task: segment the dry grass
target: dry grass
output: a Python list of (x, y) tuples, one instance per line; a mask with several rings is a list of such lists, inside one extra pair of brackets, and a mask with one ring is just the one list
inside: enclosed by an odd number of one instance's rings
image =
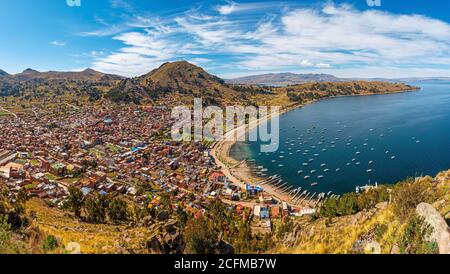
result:
[(143, 227), (131, 228), (122, 225), (118, 226), (106, 224), (90, 224), (81, 222), (62, 211), (56, 208), (50, 208), (42, 201), (38, 199), (32, 199), (26, 204), (27, 213), (35, 212), (36, 216), (34, 223), (41, 231), (49, 235), (54, 235), (64, 246), (71, 242), (75, 242), (81, 244), (81, 252), (85, 254), (102, 254), (126, 252), (133, 250), (138, 253), (145, 253), (146, 251), (144, 246), (145, 242), (151, 235), (151, 231)]

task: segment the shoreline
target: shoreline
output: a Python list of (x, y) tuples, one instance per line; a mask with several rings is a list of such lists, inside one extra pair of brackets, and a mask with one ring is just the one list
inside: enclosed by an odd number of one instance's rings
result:
[[(214, 143), (210, 151), (211, 156), (213, 157), (217, 165), (220, 166), (222, 171), (229, 181), (240, 188), (245, 189), (246, 184), (253, 186), (261, 186), (264, 190), (265, 193), (282, 202), (285, 202), (291, 206), (298, 209), (314, 208), (313, 204), (317, 204), (317, 200), (305, 201), (292, 203), (292, 196), (285, 192), (283, 192), (269, 184), (259, 185), (268, 178), (262, 178), (255, 175), (247, 164), (242, 161), (241, 162), (235, 159), (229, 154), (232, 147), (237, 141), (238, 137), (231, 140), (227, 139), (227, 136), (234, 135), (242, 129), (242, 127), (248, 128), (248, 132), (263, 123), (267, 122), (271, 115), (271, 114), (268, 115), (260, 118), (248, 124), (242, 125), (226, 133), (224, 137)], [(422, 90), (420, 88), (401, 91), (382, 93), (374, 93), (347, 95), (331, 96), (313, 100), (307, 102), (302, 104), (293, 104), (281, 110), (278, 115), (279, 117), (289, 112), (326, 99), (345, 97), (364, 96), (387, 95), (392, 94), (412, 92)]]

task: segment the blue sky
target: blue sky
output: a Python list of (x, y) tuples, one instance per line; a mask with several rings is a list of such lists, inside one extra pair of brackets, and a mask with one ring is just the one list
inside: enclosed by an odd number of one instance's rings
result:
[(274, 1), (255, 1), (127, 0), (81, 0), (81, 7), (69, 7), (66, 0), (2, 0), (0, 11), (0, 68), (10, 73), (16, 73), (30, 67), (41, 71), (56, 70), (80, 70), (90, 67), (100, 71), (128, 76), (141, 75), (168, 61), (187, 60), (203, 67), (211, 73), (227, 78), (270, 72), (329, 73), (345, 77), (391, 77), (424, 76), (450, 76), (450, 1), (444, 0), (431, 1), (415, 0), (402, 1), (394, 0), (381, 0), (381, 6), (368, 6), (367, 0), (327, 1), (298, 0)]

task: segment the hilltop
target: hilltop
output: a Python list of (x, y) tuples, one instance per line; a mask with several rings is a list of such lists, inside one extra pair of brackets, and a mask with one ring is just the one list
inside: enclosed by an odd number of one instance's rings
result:
[(309, 82), (334, 82), (343, 81), (343, 79), (327, 74), (306, 74), (284, 73), (271, 73), (269, 74), (265, 74), (249, 76), (226, 80), (227, 83), (232, 84), (251, 85), (274, 86), (284, 86), (304, 83)]
[(180, 62), (166, 63), (152, 71), (142, 76), (121, 81), (118, 86), (114, 88), (109, 92), (108, 97), (117, 102), (126, 102), (130, 101), (137, 102), (150, 99), (154, 100), (163, 98), (168, 99), (173, 102), (183, 102), (181, 101), (192, 102), (192, 97), (202, 97), (207, 104), (221, 104), (232, 103), (238, 101), (247, 101), (244, 95), (229, 87), (223, 80), (216, 76), (209, 74), (205, 70), (186, 61), (178, 61)]

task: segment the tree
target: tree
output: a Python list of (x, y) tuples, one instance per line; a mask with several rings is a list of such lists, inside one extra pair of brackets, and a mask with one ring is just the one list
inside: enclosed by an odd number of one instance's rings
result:
[(65, 203), (64, 207), (73, 212), (78, 219), (81, 215), (81, 210), (83, 206), (84, 201), (84, 197), (82, 191), (77, 188), (72, 186), (68, 189), (69, 191), (69, 195), (66, 202)]
[(91, 197), (87, 198), (84, 204), (84, 209), (85, 209), (88, 222), (97, 223), (104, 223), (106, 219), (106, 213), (108, 206), (108, 202), (106, 197), (104, 196), (99, 195), (95, 197)]
[(193, 219), (189, 220), (185, 229), (184, 237), (186, 244), (186, 252), (190, 254), (213, 254), (217, 245), (217, 233), (213, 229), (210, 223), (203, 217), (197, 219)]
[(109, 203), (108, 210), (108, 214), (109, 218), (112, 222), (117, 223), (122, 222), (128, 220), (128, 214), (127, 203), (119, 198), (115, 198)]

